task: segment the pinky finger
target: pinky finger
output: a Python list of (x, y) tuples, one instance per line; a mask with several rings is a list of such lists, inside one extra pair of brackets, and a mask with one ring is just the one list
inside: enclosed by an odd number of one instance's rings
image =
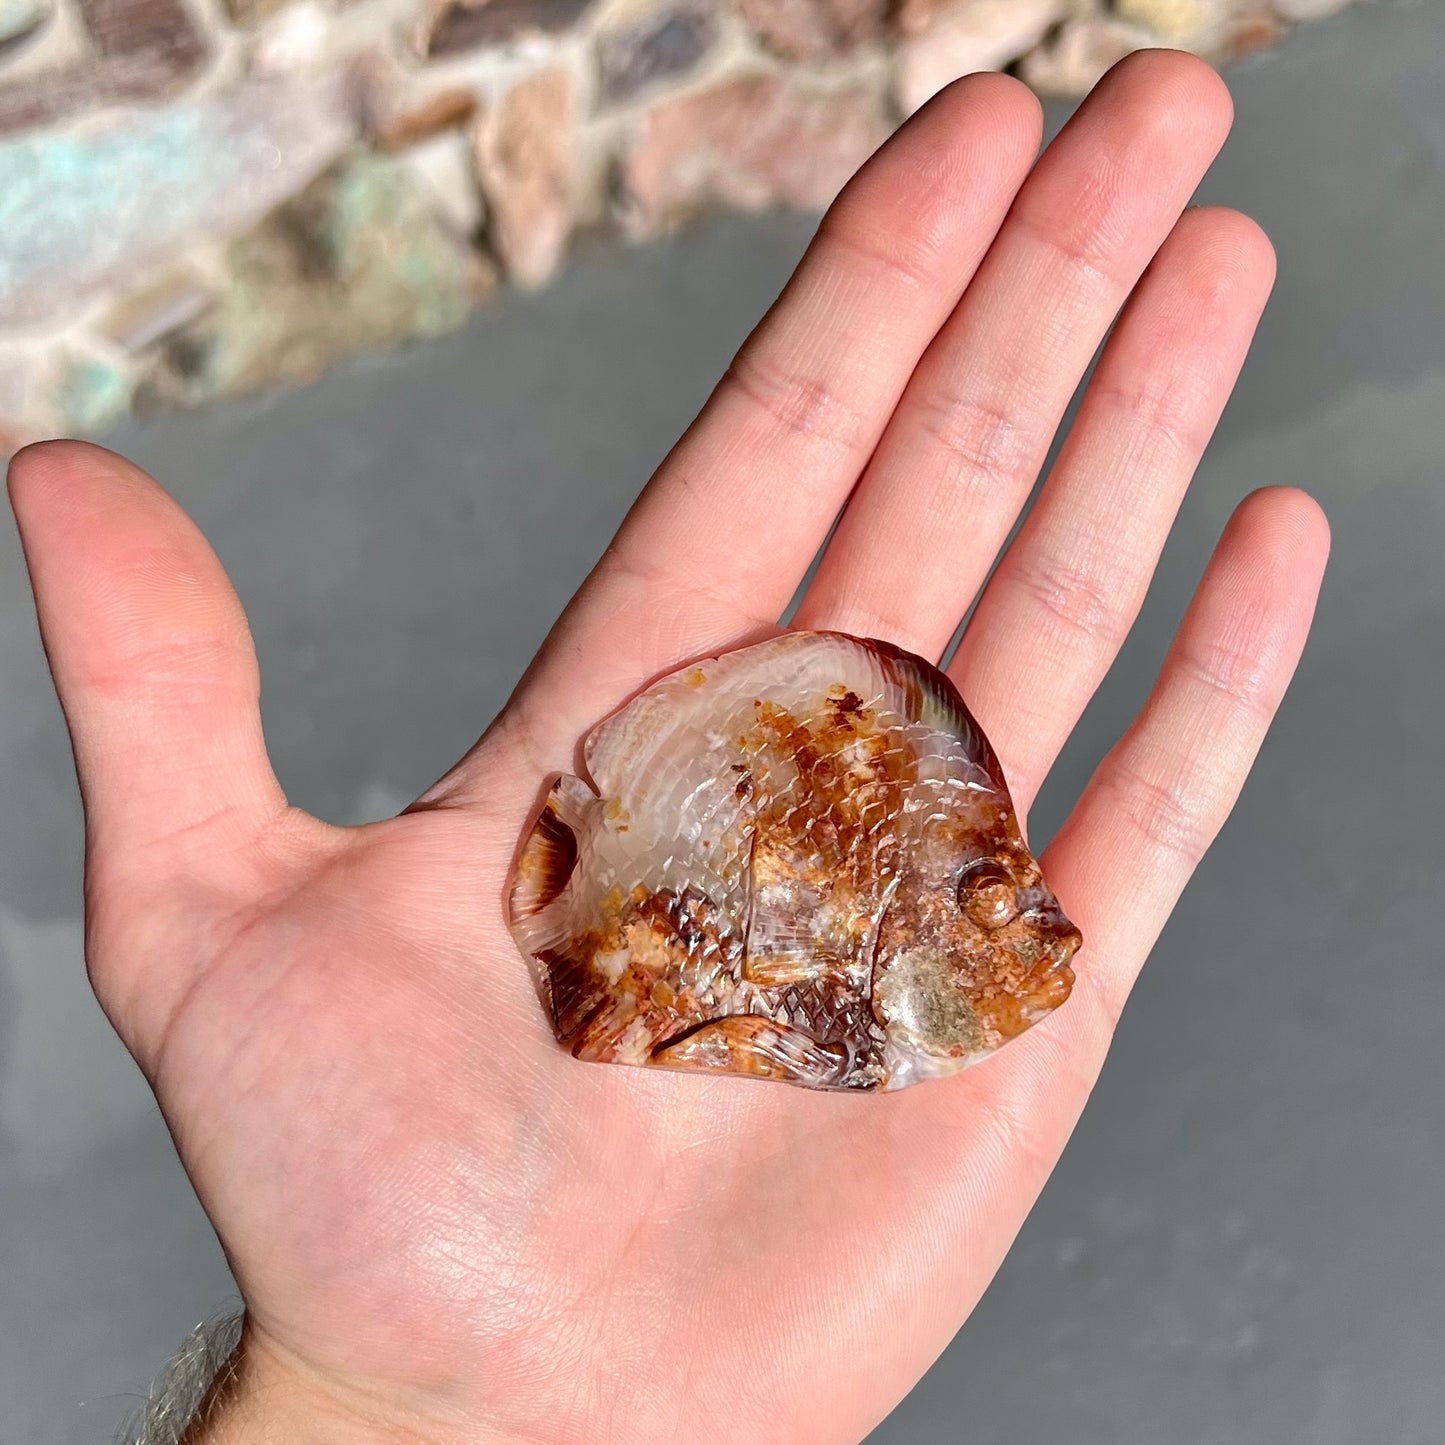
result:
[(1145, 706), (1129, 730), (1101, 763), (1074, 811), (1048, 851), (1043, 867), (1087, 939), (1078, 988), (1099, 1007), (1078, 1013), (1078, 1024), (1098, 1032), (1101, 1052), (1135, 978), (1183, 888), (1232, 809), (1298, 662), (1310, 625), (1329, 547), (1328, 525), (1317, 504), (1302, 492), (1274, 487), (1254, 493), (1242, 503), (1228, 523)]

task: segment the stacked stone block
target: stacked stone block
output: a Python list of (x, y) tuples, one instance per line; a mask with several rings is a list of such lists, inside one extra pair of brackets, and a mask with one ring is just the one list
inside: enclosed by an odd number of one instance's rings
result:
[(1079, 95), (1128, 50), (1157, 43), (1191, 48), (1219, 62), (1276, 41), (1288, 25), (1338, 7), (1344, 0), (0, 0), (0, 450), (53, 432), (97, 432), (128, 410), (195, 405), (216, 397), (313, 379), (341, 356), (457, 327), (495, 285), (545, 285), (582, 229), (644, 239), (709, 206), (820, 208), (898, 122), (959, 74), (1006, 67), (1043, 92)]

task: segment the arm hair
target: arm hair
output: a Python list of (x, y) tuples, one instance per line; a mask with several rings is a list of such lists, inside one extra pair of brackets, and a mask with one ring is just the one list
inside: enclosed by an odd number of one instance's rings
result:
[(218, 1400), (232, 1375), (244, 1316), (241, 1310), (228, 1310), (200, 1323), (186, 1338), (151, 1388), (147, 1401), (117, 1439), (117, 1445), (183, 1445), (194, 1425), (199, 1425)]

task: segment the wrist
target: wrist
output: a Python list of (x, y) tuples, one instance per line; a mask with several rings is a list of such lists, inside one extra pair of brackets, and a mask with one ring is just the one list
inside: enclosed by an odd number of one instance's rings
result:
[(433, 1420), (369, 1395), (363, 1388), (327, 1382), (289, 1360), (248, 1327), (243, 1330), (240, 1344), (217, 1378), (178, 1445), (513, 1445), (513, 1439), (480, 1426)]

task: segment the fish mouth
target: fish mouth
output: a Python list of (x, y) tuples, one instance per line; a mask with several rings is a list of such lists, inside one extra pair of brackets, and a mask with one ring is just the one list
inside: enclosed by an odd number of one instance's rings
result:
[(1082, 933), (1072, 925), (1068, 925), (1055, 940), (1046, 957), (1052, 971), (1068, 970), (1072, 972), (1072, 959), (1082, 945)]
[(1069, 925), (1056, 934), (1025, 980), (1026, 996), (1031, 1004), (1046, 1011), (1056, 1007), (1068, 997), (1075, 980), (1072, 959), (1082, 944), (1082, 935), (1077, 928)]
[(1079, 929), (1070, 924), (1057, 939), (1050, 953), (1050, 957), (1055, 960), (1056, 967), (1069, 967), (1074, 956), (1082, 945), (1083, 939)]

